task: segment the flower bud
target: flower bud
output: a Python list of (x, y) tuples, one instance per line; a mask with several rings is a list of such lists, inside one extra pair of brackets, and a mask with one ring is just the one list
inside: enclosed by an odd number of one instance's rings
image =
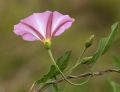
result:
[(96, 36), (92, 35), (91, 35), (89, 39), (86, 41), (85, 46), (87, 48), (89, 48), (93, 43), (94, 37)]
[(93, 56), (89, 56), (91, 57), (87, 57), (83, 58), (82, 64), (88, 64), (93, 63), (91, 61), (93, 58)]
[(44, 45), (46, 49), (51, 49), (51, 40), (50, 39), (46, 39), (44, 42)]

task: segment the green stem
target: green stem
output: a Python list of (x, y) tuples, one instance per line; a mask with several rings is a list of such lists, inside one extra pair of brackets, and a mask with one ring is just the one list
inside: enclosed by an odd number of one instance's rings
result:
[(86, 83), (87, 81), (84, 82), (79, 84), (74, 83), (68, 80), (61, 70), (59, 69), (58, 65), (57, 65), (55, 60), (52, 54), (51, 49), (48, 49), (48, 52), (53, 64), (54, 64), (57, 69), (60, 73), (64, 79), (64, 80), (70, 84), (75, 86), (80, 85), (82, 85)]
[(84, 54), (87, 49), (85, 46), (84, 48), (77, 61), (76, 64), (79, 64)]
[(84, 54), (87, 49), (87, 48), (84, 47), (83, 51), (82, 52), (78, 58), (75, 65), (67, 72), (69, 74), (79, 65), (82, 63), (80, 62)]

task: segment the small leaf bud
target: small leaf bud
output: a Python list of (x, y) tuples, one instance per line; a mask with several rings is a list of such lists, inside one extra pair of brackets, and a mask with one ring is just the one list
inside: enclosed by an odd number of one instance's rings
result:
[(93, 43), (94, 37), (96, 36), (92, 35), (91, 35), (89, 39), (86, 41), (85, 46), (87, 48), (89, 48)]

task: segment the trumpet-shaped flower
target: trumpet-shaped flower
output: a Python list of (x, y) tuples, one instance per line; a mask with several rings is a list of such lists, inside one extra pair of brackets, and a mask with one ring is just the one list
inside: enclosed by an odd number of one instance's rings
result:
[(20, 36), (22, 36), (23, 39), (28, 41), (32, 41), (39, 40), (43, 42), (43, 43), (48, 42), (48, 43), (51, 42), (51, 38), (55, 36), (58, 36), (71, 26), (74, 21), (74, 19), (67, 15), (64, 15), (56, 11), (53, 12), (49, 11), (45, 11), (47, 12), (39, 13), (35, 13), (28, 17), (20, 21), (20, 23), (18, 23), (18, 24), (14, 26), (14, 33)]

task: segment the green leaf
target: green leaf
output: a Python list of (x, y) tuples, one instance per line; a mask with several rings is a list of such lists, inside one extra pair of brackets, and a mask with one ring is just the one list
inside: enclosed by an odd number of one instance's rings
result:
[(113, 62), (116, 66), (116, 67), (120, 68), (120, 58), (119, 58), (115, 56), (112, 58), (114, 59)]
[(109, 36), (110, 37), (108, 37), (104, 39), (106, 43), (103, 51), (103, 54), (109, 49), (112, 43), (113, 42), (118, 30), (118, 24), (120, 23), (117, 22), (111, 26), (111, 30), (112, 30)]
[(56, 68), (53, 64), (52, 66), (51, 64), (50, 71), (46, 74), (40, 79), (36, 81), (37, 84), (44, 83), (45, 82), (52, 77), (53, 77), (56, 72)]
[[(67, 51), (66, 53), (65, 51), (65, 54), (59, 58), (58, 57), (57, 64), (62, 72), (63, 71), (66, 69), (66, 68), (68, 64), (71, 53), (71, 51)], [(58, 70), (55, 75), (61, 74), (60, 73)]]
[[(40, 79), (36, 81), (37, 84), (44, 83), (50, 79), (52, 79), (56, 77), (56, 76), (60, 74), (59, 72), (54, 65), (51, 65), (49, 72), (46, 74)], [(57, 59), (57, 64), (61, 71), (64, 71), (68, 64), (71, 53), (71, 51), (68, 51), (64, 53), (64, 55)]]
[(113, 42), (118, 30), (118, 24), (120, 23), (116, 22), (118, 23), (113, 24), (111, 28), (112, 31), (111, 32), (109, 36), (101, 39), (99, 43), (99, 46), (96, 52), (93, 56), (92, 62), (95, 63), (98, 59), (98, 58), (107, 52), (110, 47), (112, 43)]

